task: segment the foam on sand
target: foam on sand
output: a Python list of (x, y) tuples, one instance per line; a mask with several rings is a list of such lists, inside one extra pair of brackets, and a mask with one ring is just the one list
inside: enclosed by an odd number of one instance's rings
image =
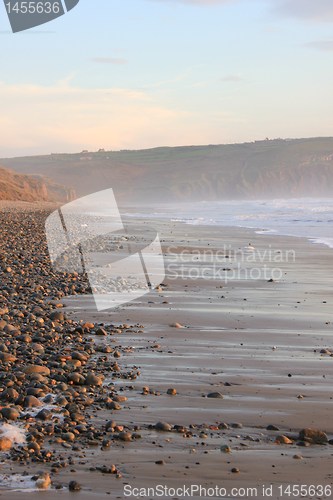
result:
[(26, 434), (25, 432), (22, 428), (6, 423), (0, 425), (0, 435), (9, 439), (15, 444), (25, 444), (26, 440)]

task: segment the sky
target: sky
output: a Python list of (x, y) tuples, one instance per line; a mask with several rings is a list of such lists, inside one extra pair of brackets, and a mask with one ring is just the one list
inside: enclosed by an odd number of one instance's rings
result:
[(333, 0), (80, 0), (78, 6), (58, 19), (28, 31), (13, 34), (2, 1), (0, 7), (0, 39), (2, 43), (0, 85), (0, 157), (105, 149), (140, 149), (161, 146), (238, 143), (269, 138), (333, 136)]

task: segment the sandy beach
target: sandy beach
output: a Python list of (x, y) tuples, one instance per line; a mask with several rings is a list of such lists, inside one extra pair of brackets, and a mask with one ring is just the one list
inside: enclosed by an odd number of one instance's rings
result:
[[(75, 495), (85, 498), (100, 498), (110, 494), (112, 498), (143, 497), (144, 489), (160, 486), (170, 490), (161, 495), (155, 490), (147, 491), (146, 498), (184, 498), (179, 489), (196, 485), (193, 496), (205, 498), (288, 498), (287, 486), (304, 485), (304, 498), (330, 498), (330, 491), (308, 490), (311, 485), (326, 487), (333, 484), (333, 448), (328, 442), (317, 444), (299, 436), (301, 429), (310, 428), (326, 432), (328, 441), (333, 438), (332, 409), (332, 307), (331, 270), (333, 251), (325, 246), (311, 244), (306, 239), (256, 234), (250, 229), (194, 226), (154, 220), (163, 245), (167, 273), (162, 287), (116, 310), (97, 313), (91, 295), (63, 298), (67, 317), (76, 322), (112, 325), (118, 332), (101, 339), (120, 352), (119, 364), (122, 371), (138, 375), (129, 379), (105, 376), (104, 385), (113, 384), (116, 394), (126, 396), (120, 410), (108, 410), (97, 400), (86, 412), (97, 429), (111, 420), (133, 433), (129, 443), (110, 436), (112, 446), (102, 451), (99, 443), (72, 451), (72, 445), (62, 451), (73, 458), (71, 465), (51, 474), (52, 482), (63, 485), (62, 489), (39, 493), (48, 498), (73, 498), (66, 485), (73, 479), (80, 483), (82, 490)], [(9, 474), (50, 470), (51, 465), (32, 462), (17, 465), (0, 453), (0, 474)], [(28, 493), (14, 492), (0, 484), (2, 498), (21, 498)], [(119, 474), (104, 473), (100, 469), (115, 463)], [(169, 425), (163, 432), (155, 428), (158, 421)], [(179, 265), (188, 278), (179, 277)], [(279, 278), (271, 281), (272, 269)], [(144, 230), (146, 221), (136, 221)], [(175, 395), (167, 394), (174, 388)]]

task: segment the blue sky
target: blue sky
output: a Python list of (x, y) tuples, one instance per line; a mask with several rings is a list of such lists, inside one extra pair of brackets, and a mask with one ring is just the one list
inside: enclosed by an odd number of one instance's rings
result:
[(0, 156), (78, 151), (82, 149), (138, 149), (163, 145), (179, 145), (241, 142), (276, 137), (333, 136), (333, 2), (329, 0), (174, 0), (80, 0), (78, 6), (66, 15), (33, 30), (12, 35), (4, 7), (0, 5), (0, 38), (2, 42), (0, 88), (1, 113), (0, 118), (1, 145)]

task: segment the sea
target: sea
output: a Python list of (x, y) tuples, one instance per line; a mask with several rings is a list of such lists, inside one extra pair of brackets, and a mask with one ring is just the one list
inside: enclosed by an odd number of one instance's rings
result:
[(295, 198), (293, 199), (249, 200), (201, 202), (193, 203), (161, 204), (157, 206), (140, 208), (140, 212), (131, 211), (122, 215), (133, 217), (144, 217), (148, 219), (161, 218), (193, 225), (205, 225), (252, 228), (259, 234), (271, 234), (302, 237), (309, 239), (312, 243), (323, 244), (333, 249), (333, 198)]

